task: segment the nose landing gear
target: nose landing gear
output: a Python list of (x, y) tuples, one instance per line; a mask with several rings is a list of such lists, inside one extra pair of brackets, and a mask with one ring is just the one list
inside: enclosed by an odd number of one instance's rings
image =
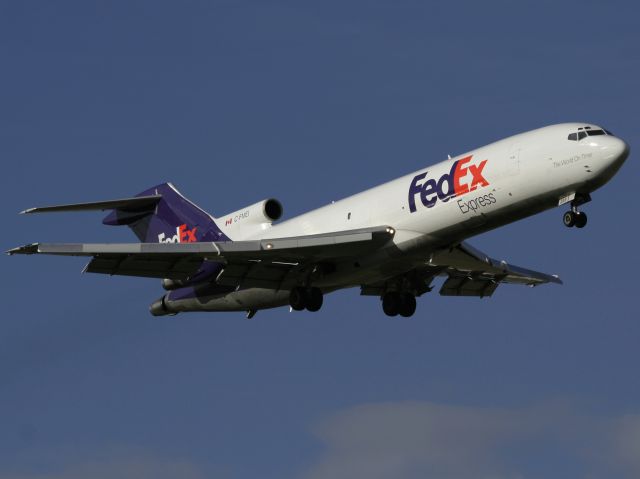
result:
[(587, 223), (587, 217), (586, 213), (582, 212), (573, 211), (569, 211), (564, 213), (563, 218), (563, 222), (565, 226), (570, 227), (574, 226), (578, 228), (583, 228)]
[(571, 203), (571, 210), (563, 214), (563, 222), (566, 227), (572, 227), (583, 228), (587, 223), (587, 217), (586, 213), (578, 211), (578, 207), (581, 205), (591, 200), (590, 195), (585, 195), (583, 196), (577, 196)]

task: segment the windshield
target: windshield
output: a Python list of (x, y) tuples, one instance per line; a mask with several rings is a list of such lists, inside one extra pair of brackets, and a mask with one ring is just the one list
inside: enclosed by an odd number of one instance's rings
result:
[(589, 136), (595, 136), (604, 135), (615, 136), (607, 130), (596, 128), (598, 129), (593, 129), (589, 126), (585, 127), (578, 128), (579, 132), (570, 133), (567, 138), (568, 140), (573, 141), (578, 141)]

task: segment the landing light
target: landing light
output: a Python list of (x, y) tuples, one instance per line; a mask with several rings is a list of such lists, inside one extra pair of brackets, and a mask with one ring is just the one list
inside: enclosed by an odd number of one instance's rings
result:
[(386, 232), (392, 235), (395, 234), (395, 229), (390, 227), (387, 227), (386, 230)]

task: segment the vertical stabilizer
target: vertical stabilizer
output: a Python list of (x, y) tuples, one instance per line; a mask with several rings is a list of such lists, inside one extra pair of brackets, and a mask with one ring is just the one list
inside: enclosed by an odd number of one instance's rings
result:
[(179, 243), (209, 241), (229, 241), (228, 237), (219, 229), (212, 216), (186, 198), (170, 183), (164, 183), (148, 189), (135, 196), (138, 197), (161, 196), (160, 200), (154, 204), (145, 206), (119, 207), (114, 210), (104, 218), (103, 223), (107, 225), (125, 225), (130, 227), (141, 242), (150, 243)]

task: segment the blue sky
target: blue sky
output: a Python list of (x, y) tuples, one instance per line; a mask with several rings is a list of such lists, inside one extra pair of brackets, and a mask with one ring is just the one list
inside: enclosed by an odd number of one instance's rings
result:
[(504, 286), (489, 300), (423, 295), (413, 320), (385, 318), (378, 301), (351, 290), (329, 295), (320, 314), (290, 314), (286, 308), (261, 312), (250, 322), (239, 313), (193, 314), (157, 319), (148, 315), (147, 306), (163, 293), (158, 281), (79, 274), (85, 262), (79, 258), (11, 257), (2, 258), (3, 315), (0, 324), (0, 479), (63, 479), (85, 477), (286, 478), (299, 479), (352, 478), (634, 478), (640, 475), (640, 400), (637, 295), (640, 254), (636, 245), (637, 119), (640, 72), (638, 8), (633, 2), (182, 2), (132, 2), (0, 2), (0, 153), (4, 172), (1, 207), (4, 249), (35, 241), (134, 241), (129, 230), (102, 226), (100, 214), (18, 216), (17, 211), (37, 205), (127, 197), (161, 181), (172, 181), (191, 199), (217, 216), (268, 197), (278, 197), (289, 217), (508, 135), (560, 121), (590, 121), (610, 129), (631, 144), (631, 156), (619, 174), (586, 205), (590, 224), (583, 230), (564, 228), (559, 208), (473, 239), (472, 244), (497, 258), (561, 276), (566, 284), (533, 289)]

